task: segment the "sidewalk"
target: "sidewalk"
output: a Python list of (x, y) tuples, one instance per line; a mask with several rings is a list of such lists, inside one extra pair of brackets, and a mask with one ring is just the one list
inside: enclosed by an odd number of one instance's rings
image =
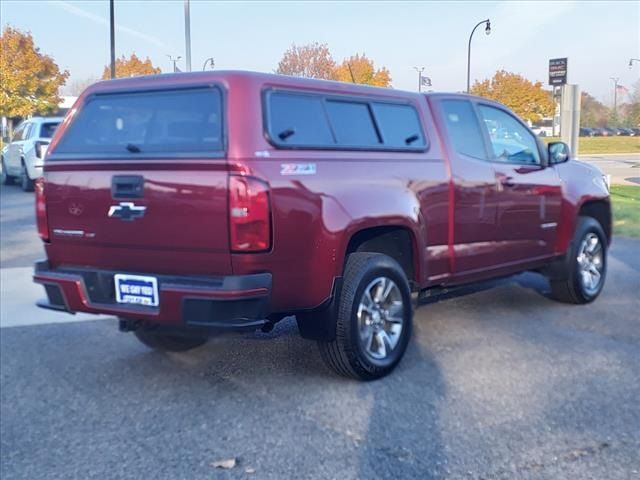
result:
[(79, 314), (73, 315), (66, 313), (43, 309), (36, 306), (36, 301), (45, 298), (44, 287), (32, 282), (33, 267), (20, 267), (16, 268), (6, 268), (0, 269), (0, 315), (0, 328), (20, 326), (26, 326), (57, 323), (79, 322), (106, 319), (111, 317), (86, 314)]

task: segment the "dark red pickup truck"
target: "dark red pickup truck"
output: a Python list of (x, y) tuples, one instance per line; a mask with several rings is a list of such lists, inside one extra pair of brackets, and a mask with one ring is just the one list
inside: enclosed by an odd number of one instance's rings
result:
[(44, 285), (48, 298), (40, 306), (70, 312), (87, 312), (119, 316), (121, 330), (132, 331), (145, 345), (164, 350), (185, 350), (202, 345), (213, 332), (238, 329), (268, 329), (285, 316), (296, 315), (301, 335), (318, 341), (323, 358), (337, 373), (362, 379), (378, 378), (391, 371), (403, 356), (410, 338), (413, 307), (411, 293), (533, 270), (548, 275), (555, 298), (576, 304), (592, 301), (602, 290), (612, 226), (608, 188), (599, 169), (572, 159), (565, 143), (543, 145), (522, 121), (501, 104), (462, 94), (421, 94), (341, 83), (244, 72), (208, 72), (142, 77), (97, 83), (84, 92), (58, 129), (47, 153), (43, 180), (37, 184), (37, 220), (48, 259), (37, 264), (34, 280)]

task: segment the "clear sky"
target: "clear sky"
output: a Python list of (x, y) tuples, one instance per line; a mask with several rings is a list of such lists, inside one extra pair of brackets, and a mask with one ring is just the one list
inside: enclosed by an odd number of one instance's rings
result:
[[(630, 86), (640, 78), (640, 63), (628, 68), (629, 58), (640, 58), (640, 1), (593, 1), (573, 2), (553, 1), (460, 2), (304, 1), (216, 2), (208, 0), (191, 0), (192, 64), (194, 70), (201, 69), (205, 58), (214, 57), (216, 69), (242, 69), (272, 72), (283, 53), (292, 43), (301, 44), (317, 41), (328, 45), (336, 61), (356, 53), (363, 53), (390, 70), (394, 88), (413, 90), (417, 88), (417, 75), (413, 66), (423, 66), (436, 91), (459, 91), (465, 89), (467, 44), (470, 31), (479, 20), (490, 18), (493, 30), (488, 37), (480, 27), (476, 32), (472, 46), (472, 79), (489, 77), (498, 69), (518, 72), (530, 79), (547, 82), (548, 59), (558, 57), (569, 57), (569, 80), (605, 102), (612, 102), (613, 83), (609, 77), (619, 77), (621, 85)], [(72, 1), (58, 0), (3, 0), (0, 4), (1, 22), (33, 33), (37, 45), (71, 73), (71, 80), (99, 77), (109, 60), (109, 2), (105, 0)], [(166, 72), (172, 67), (166, 55), (183, 55), (178, 67), (185, 69), (184, 0), (116, 0), (116, 54), (148, 56)]]

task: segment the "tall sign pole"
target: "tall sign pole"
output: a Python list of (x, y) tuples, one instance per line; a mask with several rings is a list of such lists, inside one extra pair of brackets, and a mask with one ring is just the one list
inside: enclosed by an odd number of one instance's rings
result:
[(115, 32), (114, 9), (114, 0), (110, 0), (110, 78), (112, 79), (116, 78), (115, 48)]
[(190, 23), (190, 0), (185, 0), (184, 4), (185, 18), (185, 33), (186, 55), (186, 68), (188, 72), (192, 72), (191, 63), (191, 46)]
[[(563, 91), (563, 87), (567, 82), (568, 58), (556, 58), (549, 60), (549, 84), (552, 88), (553, 92), (554, 102), (556, 106), (556, 113), (554, 114), (553, 125), (553, 135), (558, 137), (558, 133), (562, 134), (562, 128), (560, 128), (560, 132), (557, 131), (562, 124), (562, 120), (561, 116), (562, 112), (562, 93), (558, 94), (558, 90)], [(559, 112), (561, 117), (556, 116)], [(557, 101), (560, 96), (560, 102)]]

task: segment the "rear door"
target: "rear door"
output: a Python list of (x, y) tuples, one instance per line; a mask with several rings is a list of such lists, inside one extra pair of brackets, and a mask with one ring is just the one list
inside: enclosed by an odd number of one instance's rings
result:
[(457, 97), (438, 97), (433, 98), (440, 113), (439, 117), (446, 133), (444, 137), (451, 166), (451, 174), (454, 185), (454, 200), (455, 210), (448, 221), (453, 222), (453, 236), (454, 266), (456, 274), (471, 273), (492, 267), (496, 264), (495, 252), (497, 197), (495, 175), (479, 122), (472, 103), (468, 100)]
[(13, 175), (19, 175), (21, 172), (21, 160), (23, 153), (24, 140), (28, 136), (31, 124), (29, 121), (22, 123), (15, 131), (7, 152), (7, 158), (5, 163), (8, 168), (8, 172)]
[(132, 272), (191, 274), (231, 274), (228, 232), (227, 187), (228, 178), (225, 151), (223, 92), (219, 87), (207, 87), (100, 93), (88, 97), (70, 124), (53, 143), (45, 167), (47, 209), (51, 243), (48, 253), (53, 263), (108, 268)]
[(555, 169), (546, 167), (543, 163), (535, 136), (523, 123), (507, 110), (491, 105), (479, 103), (478, 109), (486, 135), (492, 148), (491, 157), (496, 176), (498, 204), (497, 229), (497, 247), (501, 263), (525, 261), (554, 254), (553, 253), (561, 205), (561, 182)]

